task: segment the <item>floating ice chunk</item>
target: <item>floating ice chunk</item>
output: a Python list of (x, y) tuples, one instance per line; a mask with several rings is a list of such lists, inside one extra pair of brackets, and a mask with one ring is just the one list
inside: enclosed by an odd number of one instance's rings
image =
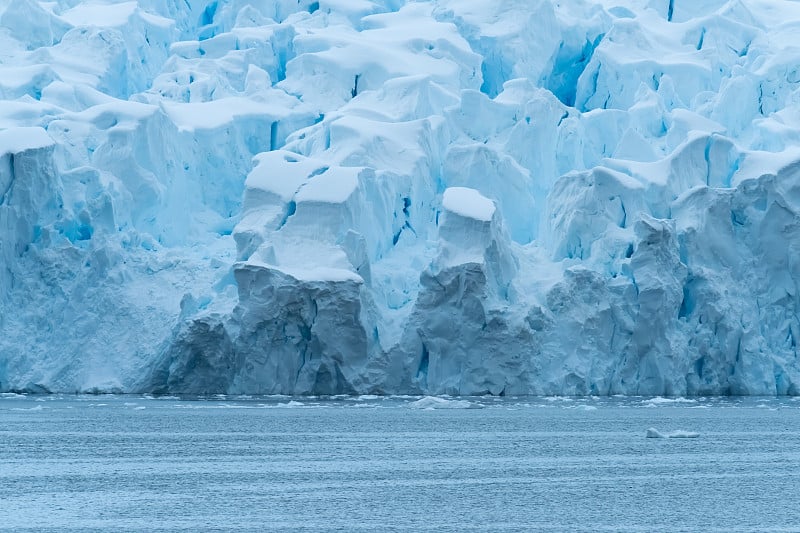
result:
[(655, 397), (644, 401), (643, 404), (649, 406), (663, 405), (680, 404), (687, 404), (685, 403), (693, 404), (698, 402), (694, 399), (689, 399), (681, 397), (671, 398), (659, 397)]
[(698, 438), (700, 433), (688, 431), (682, 430), (677, 430), (667, 434), (667, 438)]
[(408, 405), (409, 408), (418, 409), (466, 409), (482, 408), (482, 406), (465, 400), (453, 400), (431, 396), (426, 396), (416, 401), (412, 402)]
[(695, 438), (699, 437), (699, 433), (682, 430), (678, 430), (670, 432), (664, 433), (660, 432), (654, 428), (650, 428), (646, 430), (646, 438)]

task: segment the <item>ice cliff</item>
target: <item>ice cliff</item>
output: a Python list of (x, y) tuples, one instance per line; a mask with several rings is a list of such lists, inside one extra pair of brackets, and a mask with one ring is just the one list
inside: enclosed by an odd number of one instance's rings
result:
[(0, 0), (0, 390), (322, 394), (355, 393), (497, 394), (800, 395), (800, 47), (800, 4), (787, 0), (426, 0), (92, 0)]

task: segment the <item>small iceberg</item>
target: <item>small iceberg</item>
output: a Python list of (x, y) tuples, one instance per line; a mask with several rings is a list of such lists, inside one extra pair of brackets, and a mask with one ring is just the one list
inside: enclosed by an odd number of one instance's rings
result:
[(40, 405), (37, 405), (37, 406), (29, 408), (11, 408), (11, 411), (41, 411), (47, 408)]
[(689, 399), (681, 397), (667, 398), (658, 396), (642, 401), (643, 405), (653, 407), (661, 405), (690, 404), (698, 403), (696, 399)]
[(426, 396), (418, 400), (408, 404), (408, 408), (419, 409), (467, 409), (482, 408), (482, 406), (465, 400), (452, 400), (438, 397)]
[(646, 438), (699, 438), (699, 433), (682, 430), (677, 430), (672, 432), (662, 433), (654, 428), (650, 428), (646, 430)]

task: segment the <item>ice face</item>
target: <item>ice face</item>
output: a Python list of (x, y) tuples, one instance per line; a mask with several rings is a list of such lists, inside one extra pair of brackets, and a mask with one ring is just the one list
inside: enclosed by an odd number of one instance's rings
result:
[(716, 0), (691, 3), (589, 0), (563, 2), (274, 0), (86, 2), (0, 1), (0, 390), (314, 394), (365, 393), (470, 394), (799, 394), (800, 238), (800, 54), (793, 45), (800, 12), (791, 2)]

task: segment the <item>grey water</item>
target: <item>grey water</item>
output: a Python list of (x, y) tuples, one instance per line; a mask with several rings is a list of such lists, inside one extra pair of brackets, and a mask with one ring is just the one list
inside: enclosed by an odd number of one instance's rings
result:
[[(18, 531), (315, 531), (800, 531), (800, 400), (796, 399), (493, 398), (443, 399), (401, 397), (267, 398), (205, 398), (190, 400), (133, 396), (31, 396), (5, 395), (0, 398), (0, 529)], [(650, 426), (664, 433), (676, 430), (699, 433), (698, 438), (670, 439), (644, 438)]]

